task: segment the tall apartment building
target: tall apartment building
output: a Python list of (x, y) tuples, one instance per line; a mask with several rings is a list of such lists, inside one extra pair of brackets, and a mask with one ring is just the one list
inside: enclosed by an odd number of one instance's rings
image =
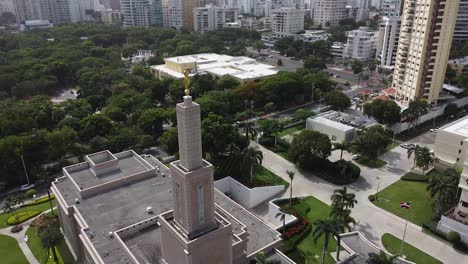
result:
[(272, 10), (272, 35), (279, 38), (289, 36), (293, 34), (298, 33), (304, 29), (304, 10), (302, 9), (283, 7), (283, 8)]
[(69, 6), (70, 18), (71, 22), (90, 21), (92, 21), (93, 18), (92, 13), (93, 15), (94, 5), (94, 0), (72, 0), (68, 1)]
[(389, 69), (393, 69), (394, 64), (395, 64), (398, 45), (401, 23), (401, 18), (398, 16), (393, 16), (391, 17), (383, 17), (379, 25), (379, 29), (377, 41), (376, 54), (376, 59), (380, 62), (380, 66)]
[(218, 7), (210, 4), (203, 7), (199, 7), (194, 9), (194, 31), (199, 32), (204, 32), (216, 30), (224, 28), (226, 25), (226, 23), (231, 23), (237, 21), (238, 12), (238, 8), (232, 8)]
[(321, 25), (325, 27), (338, 25), (339, 21), (348, 17), (348, 10), (346, 9), (347, 1), (345, 0), (316, 0), (311, 2), (311, 11), (312, 17), (314, 24)]
[(348, 38), (343, 54), (343, 58), (351, 58), (361, 60), (367, 60), (372, 59), (374, 55), (376, 50), (377, 36), (377, 32), (371, 30), (367, 27), (360, 27), (359, 29), (351, 31), (346, 32)]
[(163, 1), (161, 0), (150, 0), (150, 24), (153, 26), (158, 26), (163, 27), (164, 25), (163, 5)]
[(194, 8), (198, 7), (198, 4), (196, 0), (169, 0), (168, 5), (168, 22), (169, 26), (174, 28), (179, 29), (183, 28), (187, 30), (192, 31), (194, 27), (194, 21), (193, 12)]
[(449, 54), (458, 10), (459, 0), (442, 1), (428, 0), (405, 0), (404, 4), (398, 48), (393, 77), (393, 86), (397, 91), (397, 97), (402, 103), (407, 104), (416, 97), (421, 97), (425, 99), (430, 103), (436, 103), (444, 81)]
[(454, 40), (459, 41), (464, 41), (468, 40), (468, 0), (460, 0), (460, 3), (454, 33)]
[(123, 26), (126, 27), (142, 26), (145, 27), (149, 26), (151, 22), (150, 9), (150, 0), (121, 0), (121, 10), (124, 17)]
[(10, 13), (15, 13), (13, 2), (13, 0), (3, 0), (1, 1), (0, 2), (0, 14), (5, 13), (3, 12)]
[(397, 16), (397, 17), (401, 16), (402, 12), (402, 2), (405, 0), (382, 0), (380, 9), (379, 13), (380, 17), (390, 17)]
[(66, 23), (71, 21), (70, 15), (70, 11), (69, 0), (14, 0), (13, 3), (14, 12), (16, 16), (18, 23), (29, 20), (49, 20), (55, 24), (59, 24)]

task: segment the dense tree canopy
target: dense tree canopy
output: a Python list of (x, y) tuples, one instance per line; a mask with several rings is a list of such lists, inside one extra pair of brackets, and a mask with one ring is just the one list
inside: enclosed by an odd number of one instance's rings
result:
[(297, 164), (301, 167), (306, 167), (312, 163), (309, 163), (315, 159), (325, 160), (330, 156), (332, 148), (331, 142), (327, 135), (321, 133), (316, 131), (304, 130), (301, 133), (295, 136), (289, 149), (289, 157)]
[(366, 103), (364, 106), (364, 113), (369, 116), (374, 117), (379, 123), (388, 124), (392, 124), (401, 121), (401, 108), (393, 101), (389, 101), (381, 100), (377, 99), (372, 101), (371, 103)]

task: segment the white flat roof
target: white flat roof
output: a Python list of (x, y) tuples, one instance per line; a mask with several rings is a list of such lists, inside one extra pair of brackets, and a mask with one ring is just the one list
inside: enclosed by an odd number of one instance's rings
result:
[(327, 118), (320, 116), (316, 117), (311, 119), (316, 122), (338, 129), (342, 131), (347, 131), (354, 130), (355, 128), (339, 122), (331, 120)]
[(456, 134), (468, 137), (468, 116), (464, 117), (465, 118), (460, 119), (448, 124), (440, 129), (441, 130)]
[[(197, 62), (197, 73), (202, 74), (206, 72), (219, 76), (230, 75), (241, 80), (247, 80), (275, 75), (278, 72), (274, 66), (258, 62), (254, 59), (248, 57), (242, 56), (235, 57), (227, 55), (211, 53), (204, 53), (202, 54), (198, 54), (166, 58), (165, 61), (170, 61), (176, 63), (182, 63)], [(166, 65), (158, 65), (150, 67), (160, 72), (163, 72), (176, 78), (183, 78), (183, 74), (167, 68)], [(191, 75), (197, 74), (195, 73)]]

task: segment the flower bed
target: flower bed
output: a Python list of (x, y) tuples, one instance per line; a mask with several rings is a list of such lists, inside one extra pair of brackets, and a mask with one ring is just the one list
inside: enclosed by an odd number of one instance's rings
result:
[(310, 225), (306, 219), (301, 219), (298, 223), (291, 227), (287, 228), (285, 233), (284, 236), (285, 239), (288, 239), (292, 237), (305, 231)]

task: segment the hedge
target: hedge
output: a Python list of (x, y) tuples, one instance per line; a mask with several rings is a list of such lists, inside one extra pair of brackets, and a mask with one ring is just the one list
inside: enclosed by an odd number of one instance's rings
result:
[(413, 181), (428, 182), (430, 178), (428, 175), (424, 175), (411, 172), (410, 172), (408, 173), (407, 173), (401, 177), (401, 180), (409, 181)]
[(31, 211), (27, 211), (19, 212), (11, 216), (6, 220), (6, 224), (9, 225), (17, 225), (26, 221), (40, 214), (42, 212), (33, 210)]
[[(44, 197), (40, 198), (35, 201), (29, 202), (22, 205), (22, 207), (26, 207), (35, 205), (44, 203), (49, 201), (48, 195)], [(51, 199), (54, 200), (55, 198), (55, 197), (52, 193), (51, 195)]]

